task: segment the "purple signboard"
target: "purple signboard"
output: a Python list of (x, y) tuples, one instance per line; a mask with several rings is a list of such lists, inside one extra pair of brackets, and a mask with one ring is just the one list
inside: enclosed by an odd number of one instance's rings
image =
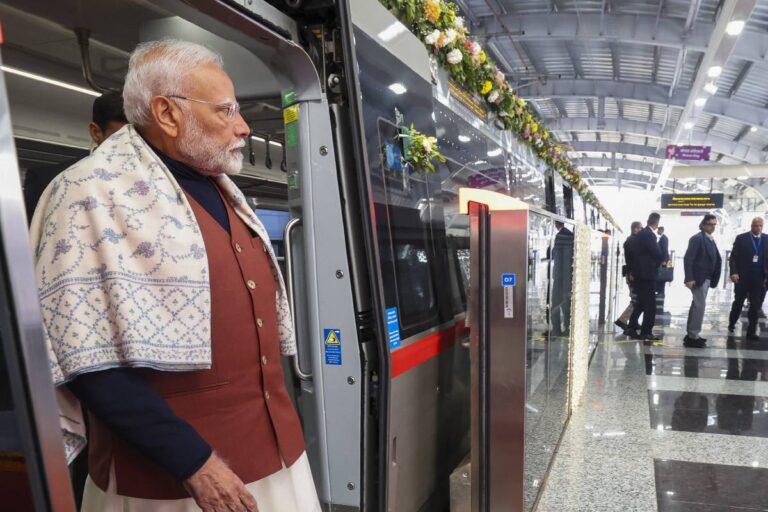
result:
[(665, 159), (694, 161), (709, 161), (710, 159), (711, 146), (671, 145), (666, 146), (666, 152)]

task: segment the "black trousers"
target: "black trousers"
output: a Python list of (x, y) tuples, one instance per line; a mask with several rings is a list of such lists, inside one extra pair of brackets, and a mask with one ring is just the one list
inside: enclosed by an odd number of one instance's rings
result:
[(656, 295), (655, 297), (656, 284), (655, 280), (636, 280), (633, 282), (636, 295), (636, 301), (635, 308), (630, 319), (629, 325), (633, 326), (638, 324), (639, 317), (642, 313), (643, 319), (640, 332), (641, 335), (651, 334), (653, 326), (655, 322), (656, 310)]
[(747, 334), (756, 334), (758, 317), (759, 312), (762, 308), (766, 292), (764, 285), (764, 278), (760, 275), (753, 276), (748, 274), (743, 276), (735, 286), (735, 296), (730, 313), (729, 320), (729, 327), (735, 326), (742, 311), (745, 299), (749, 297), (748, 325)]

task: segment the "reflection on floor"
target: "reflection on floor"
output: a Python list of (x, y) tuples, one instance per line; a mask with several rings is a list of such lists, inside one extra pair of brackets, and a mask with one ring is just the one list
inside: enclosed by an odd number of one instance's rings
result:
[(689, 349), (682, 346), (691, 294), (678, 283), (666, 289), (665, 314), (658, 317), (655, 332), (665, 336), (662, 345), (646, 346), (622, 336), (619, 332), (602, 335), (590, 367), (588, 390), (582, 404), (577, 407), (564, 436), (537, 510), (549, 512), (562, 511), (714, 512), (768, 510), (768, 394), (768, 324), (761, 320), (759, 341), (746, 341), (746, 316), (734, 335), (727, 334), (727, 315), (730, 308), (731, 290), (720, 288), (711, 292), (702, 336), (708, 339), (707, 349)]

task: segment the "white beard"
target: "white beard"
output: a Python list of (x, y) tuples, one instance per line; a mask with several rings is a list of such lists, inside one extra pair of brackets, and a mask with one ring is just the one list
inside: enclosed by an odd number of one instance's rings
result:
[(224, 148), (218, 147), (213, 140), (205, 135), (203, 128), (190, 111), (186, 117), (188, 122), (185, 131), (180, 138), (178, 150), (191, 166), (208, 174), (219, 174), (236, 175), (241, 171), (244, 157), (240, 149), (245, 146), (245, 142), (242, 138), (236, 143)]

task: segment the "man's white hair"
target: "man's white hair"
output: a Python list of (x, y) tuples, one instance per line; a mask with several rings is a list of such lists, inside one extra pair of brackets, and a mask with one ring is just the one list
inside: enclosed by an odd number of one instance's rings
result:
[(152, 98), (159, 95), (184, 94), (186, 80), (191, 71), (202, 65), (213, 64), (223, 67), (222, 57), (217, 53), (202, 45), (186, 41), (167, 39), (169, 40), (153, 41), (139, 44), (131, 54), (123, 91), (124, 110), (127, 120), (135, 126), (144, 127), (150, 124), (152, 118), (150, 104)]

